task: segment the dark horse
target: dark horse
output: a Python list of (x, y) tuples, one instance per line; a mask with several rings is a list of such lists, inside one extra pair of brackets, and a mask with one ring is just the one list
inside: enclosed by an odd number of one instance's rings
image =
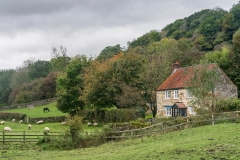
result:
[(43, 108), (43, 112), (47, 111), (50, 112), (49, 108), (47, 107), (45, 108)]

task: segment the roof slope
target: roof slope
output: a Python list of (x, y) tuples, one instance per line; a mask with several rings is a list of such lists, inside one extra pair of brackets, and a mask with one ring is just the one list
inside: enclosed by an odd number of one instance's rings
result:
[[(202, 67), (200, 66), (190, 66), (192, 67), (181, 68), (177, 70), (166, 79), (157, 89), (157, 91), (168, 90), (174, 89), (178, 89), (185, 88), (187, 81), (188, 83), (193, 75), (193, 68), (198, 67)], [(206, 67), (209, 69), (213, 69), (211, 68), (218, 66), (215, 64), (210, 64)]]

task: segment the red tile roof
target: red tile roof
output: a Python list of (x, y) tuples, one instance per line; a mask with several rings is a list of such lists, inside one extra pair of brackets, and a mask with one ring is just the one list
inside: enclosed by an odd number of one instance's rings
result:
[[(157, 89), (157, 91), (169, 90), (174, 89), (180, 89), (185, 88), (187, 82), (189, 82), (191, 77), (193, 76), (193, 68), (198, 67), (202, 67), (200, 66), (190, 66), (192, 67), (181, 68), (177, 70), (166, 79)], [(213, 64), (209, 64), (207, 68), (211, 69), (215, 66), (217, 65)]]
[(174, 103), (179, 107), (177, 108), (187, 108), (184, 103), (180, 102), (178, 102)]

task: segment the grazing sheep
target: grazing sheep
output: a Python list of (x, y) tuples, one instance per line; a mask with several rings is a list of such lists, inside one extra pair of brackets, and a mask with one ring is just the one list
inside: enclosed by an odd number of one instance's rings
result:
[(65, 126), (66, 124), (66, 122), (62, 122), (61, 125), (61, 126)]
[(4, 131), (11, 131), (13, 130), (9, 127), (4, 127)]
[(45, 127), (44, 130), (45, 132), (49, 132), (50, 131), (49, 127)]
[(88, 126), (91, 126), (92, 125), (89, 121), (88, 124)]
[(28, 108), (28, 110), (33, 109), (35, 107), (33, 105), (29, 105)]
[(28, 124), (28, 130), (30, 130), (32, 126), (31, 124)]
[(23, 120), (20, 120), (19, 123), (23, 123)]
[(1, 123), (0, 121), (1, 125), (5, 124), (5, 121), (1, 121)]
[(12, 122), (15, 122), (15, 119), (12, 119)]
[(98, 126), (98, 123), (94, 122), (96, 123), (93, 123), (94, 128), (95, 127)]
[(43, 124), (43, 120), (40, 120), (35, 123), (39, 124)]

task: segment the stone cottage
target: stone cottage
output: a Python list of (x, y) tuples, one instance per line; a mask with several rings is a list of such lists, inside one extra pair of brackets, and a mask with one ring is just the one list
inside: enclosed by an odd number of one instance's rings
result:
[[(191, 95), (186, 86), (186, 82), (189, 82), (191, 78), (193, 75), (193, 69), (196, 67), (200, 67), (198, 66), (193, 66), (184, 68), (180, 68), (180, 63), (179, 65), (178, 61), (172, 65), (172, 73), (157, 89), (156, 97), (158, 114), (160, 116), (184, 116), (195, 115), (194, 109), (193, 108), (191, 104), (191, 99), (192, 101), (194, 97)], [(206, 69), (212, 69), (217, 70), (216, 71), (220, 77), (219, 76), (219, 81), (215, 84), (214, 93), (214, 94), (219, 96), (223, 98), (238, 97), (237, 87), (230, 79), (222, 70), (217, 64), (209, 64)]]

